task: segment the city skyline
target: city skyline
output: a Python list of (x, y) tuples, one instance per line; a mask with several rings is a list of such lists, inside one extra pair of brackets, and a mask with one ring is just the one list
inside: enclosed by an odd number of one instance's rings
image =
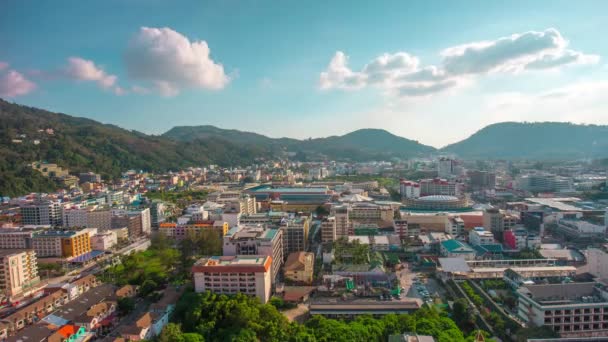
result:
[[(600, 95), (608, 89), (606, 57), (608, 48), (596, 43), (604, 27), (600, 2), (569, 3), (560, 1), (550, 8), (539, 3), (504, 6), (486, 3), (463, 7), (467, 2), (412, 4), (393, 2), (372, 8), (335, 3), (307, 6), (290, 2), (280, 5), (226, 2), (177, 6), (160, 2), (97, 2), (85, 5), (37, 4), (36, 10), (26, 3), (8, 1), (0, 20), (0, 96), (10, 101), (89, 118), (157, 135), (177, 125), (208, 125), (255, 132), (272, 137), (306, 138), (339, 135), (361, 128), (378, 128), (437, 148), (464, 139), (490, 123), (508, 121), (563, 121), (592, 124), (608, 124), (608, 102)], [(38, 15), (55, 11), (56, 16)]]

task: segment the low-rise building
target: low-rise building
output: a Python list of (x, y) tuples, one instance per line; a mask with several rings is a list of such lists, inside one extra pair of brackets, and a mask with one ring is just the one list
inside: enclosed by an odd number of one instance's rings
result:
[(548, 326), (564, 338), (587, 337), (604, 337), (608, 335), (608, 293), (605, 286), (599, 283), (592, 282), (576, 283), (569, 283), (534, 285), (524, 285), (517, 290), (518, 300), (518, 316), (527, 323), (534, 326)]
[(314, 253), (300, 252), (290, 253), (285, 263), (284, 270), (285, 278), (297, 283), (306, 284), (312, 284), (313, 279), (314, 267)]
[(216, 293), (231, 294), (242, 293), (258, 297), (262, 303), (267, 303), (271, 295), (271, 275), (272, 257), (261, 255), (240, 255), (238, 256), (216, 256), (208, 258), (203, 258), (196, 262), (192, 269), (194, 279), (195, 291), (198, 292), (210, 291)]
[(453, 239), (441, 241), (440, 246), (440, 254), (445, 257), (461, 257), (467, 260), (471, 260), (475, 258), (476, 254), (475, 250), (465, 243)]
[(117, 244), (118, 240), (116, 232), (110, 230), (100, 232), (91, 237), (91, 243), (92, 249), (96, 250), (105, 251), (111, 249)]
[(493, 244), (494, 242), (494, 236), (490, 231), (486, 231), (483, 227), (477, 227), (470, 231), (469, 232), (469, 243), (472, 245), (484, 245)]

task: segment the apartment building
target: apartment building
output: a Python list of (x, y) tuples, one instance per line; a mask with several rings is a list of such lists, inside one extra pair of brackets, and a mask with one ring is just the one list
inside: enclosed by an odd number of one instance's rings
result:
[(48, 226), (57, 226), (62, 224), (62, 208), (59, 202), (47, 200), (42, 200), (40, 201), (36, 201), (32, 203), (25, 204), (20, 207), (21, 219), (23, 225)]
[(140, 215), (129, 215), (125, 213), (121, 213), (112, 216), (112, 228), (121, 228), (125, 227), (128, 229), (128, 233), (129, 239), (135, 239), (143, 236), (143, 233), (141, 217)]
[(530, 325), (535, 326), (548, 326), (556, 332), (563, 338), (604, 337), (608, 335), (608, 293), (605, 285), (594, 282), (587, 282), (579, 283), (572, 283), (547, 284), (539, 285), (524, 285), (517, 290), (518, 302), (518, 316)]
[(390, 206), (386, 205), (381, 205), (370, 203), (353, 203), (349, 215), (350, 220), (354, 221), (363, 222), (373, 223), (388, 222), (392, 221), (394, 215), (394, 211)]
[(85, 230), (77, 231), (61, 231), (51, 230), (34, 234), (32, 238), (32, 247), (40, 257), (57, 257), (70, 258), (79, 256), (92, 251), (89, 232)]
[(283, 255), (286, 258), (290, 254), (295, 252), (306, 251), (308, 244), (310, 217), (300, 216), (284, 221), (281, 225), (280, 229), (282, 230), (283, 240), (283, 246), (284, 250)]
[(342, 206), (333, 206), (331, 209), (331, 215), (335, 218), (336, 226), (336, 239), (346, 238), (350, 235), (354, 234), (354, 230), (352, 222), (350, 220), (350, 214), (351, 208), (347, 204)]
[(189, 237), (194, 238), (202, 236), (203, 232), (206, 230), (212, 230), (216, 232), (221, 239), (229, 230), (229, 222), (208, 221), (206, 222), (202, 222), (191, 224), (180, 224), (167, 222), (165, 223), (160, 223), (158, 231), (162, 236), (179, 241)]
[(406, 238), (409, 236), (408, 227), (408, 221), (406, 220), (400, 219), (397, 219), (393, 220), (393, 227), (395, 234), (396, 234), (402, 239)]
[(73, 207), (63, 208), (63, 216), (62, 223), (64, 227), (88, 227), (87, 212), (90, 211), (86, 208), (82, 208), (74, 206)]
[(264, 255), (272, 257), (271, 279), (274, 282), (279, 272), (284, 260), (283, 253), (283, 232), (279, 229), (266, 229), (262, 227), (238, 226), (230, 229), (223, 238), (223, 256), (250, 255)]
[(215, 256), (198, 260), (192, 268), (195, 288), (196, 292), (210, 291), (215, 293), (226, 294), (230, 294), (243, 293), (249, 295), (258, 297), (262, 303), (267, 303), (271, 296), (271, 286), (273, 277), (271, 269), (273, 261), (272, 257), (265, 255), (241, 255), (237, 256)]
[(400, 183), (400, 193), (402, 198), (419, 198), (420, 196), (420, 184), (416, 182), (405, 180), (401, 180)]
[(0, 249), (24, 249), (31, 248), (31, 239), (34, 233), (34, 230), (10, 229), (0, 229)]
[(0, 251), (0, 289), (6, 297), (12, 297), (24, 294), (33, 289), (35, 285), (40, 284), (40, 279), (38, 275), (38, 270), (35, 251), (30, 249), (5, 249)]
[(92, 227), (97, 228), (100, 230), (108, 230), (112, 228), (112, 215), (110, 209), (101, 209), (97, 209), (88, 211), (87, 214), (87, 227)]
[(326, 218), (325, 217), (321, 223), (321, 239), (323, 243), (330, 242), (332, 242), (336, 240), (336, 218), (332, 216), (329, 217)]

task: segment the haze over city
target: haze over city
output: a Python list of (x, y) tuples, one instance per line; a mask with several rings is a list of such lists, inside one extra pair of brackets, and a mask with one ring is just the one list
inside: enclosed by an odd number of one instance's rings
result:
[(0, 15), (0, 96), (18, 103), (89, 118), (156, 135), (178, 125), (213, 125), (261, 133), (273, 137), (309, 138), (343, 134), (359, 128), (379, 128), (438, 148), (465, 138), (490, 123), (506, 121), (563, 121), (592, 124), (608, 124), (608, 103), (604, 95), (608, 89), (606, 58), (608, 45), (602, 43), (606, 29), (604, 3), (597, 1), (518, 2), (481, 2), (471, 6), (467, 1), (421, 2), (386, 1), (382, 5), (354, 6), (348, 1), (326, 3), (284, 2), (280, 3), (236, 2), (184, 2), (179, 5), (163, 1), (103, 1), (75, 3), (4, 1)]

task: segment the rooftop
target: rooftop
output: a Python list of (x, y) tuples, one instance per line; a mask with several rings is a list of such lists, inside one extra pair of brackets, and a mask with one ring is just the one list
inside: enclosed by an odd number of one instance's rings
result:
[(234, 272), (267, 272), (270, 268), (272, 260), (271, 256), (253, 255), (240, 255), (236, 256), (211, 256), (213, 257), (199, 259), (193, 266), (193, 272), (227, 272), (225, 271)]

